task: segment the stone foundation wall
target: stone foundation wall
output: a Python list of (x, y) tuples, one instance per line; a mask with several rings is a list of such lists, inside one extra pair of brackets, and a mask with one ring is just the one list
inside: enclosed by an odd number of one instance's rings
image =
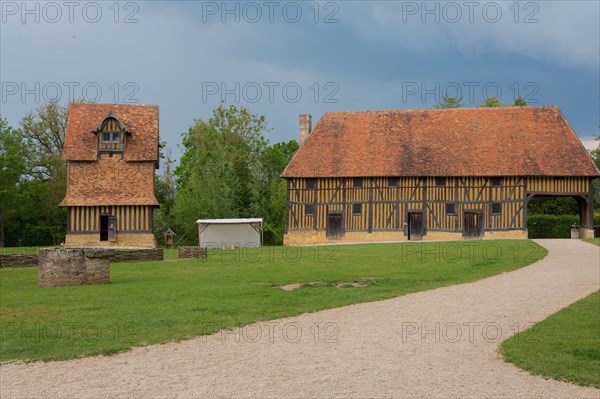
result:
[(591, 229), (581, 228), (579, 230), (579, 238), (595, 238), (595, 230)]
[[(357, 243), (380, 242), (399, 242), (408, 241), (403, 231), (391, 232), (375, 232), (371, 233), (363, 232), (346, 232), (345, 236), (340, 239), (333, 240), (327, 239), (325, 231), (291, 231), (284, 235), (284, 246), (305, 246), (321, 244), (342, 243)], [(485, 231), (483, 239), (527, 239), (527, 231), (523, 230), (510, 230), (506, 231)], [(450, 232), (428, 231), (422, 241), (443, 240), (463, 240), (462, 232)]]
[(109, 276), (110, 256), (114, 255), (114, 251), (109, 249), (99, 249), (93, 248), (85, 249), (46, 248), (39, 251), (38, 268), (38, 285), (41, 287), (55, 287), (105, 283), (109, 281)]
[(98, 232), (93, 234), (67, 234), (65, 242), (65, 247), (123, 247), (146, 248), (156, 248), (156, 242), (153, 234), (135, 234), (117, 233), (116, 237), (116, 241), (100, 241)]

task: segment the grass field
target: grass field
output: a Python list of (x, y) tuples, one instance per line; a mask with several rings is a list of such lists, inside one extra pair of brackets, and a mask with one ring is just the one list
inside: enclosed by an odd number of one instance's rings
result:
[[(248, 250), (211, 252), (208, 260), (177, 259), (175, 250), (167, 250), (164, 262), (117, 263), (111, 264), (111, 283), (102, 285), (55, 288), (37, 288), (37, 268), (0, 269), (0, 359), (46, 360), (71, 358), (97, 354), (111, 354), (131, 347), (171, 341), (213, 332), (220, 329), (356, 303), (385, 299), (413, 292), (476, 280), (527, 265), (545, 256), (547, 251), (531, 241), (475, 241), (327, 246), (297, 248), (269, 247)], [(300, 282), (301, 288), (291, 291), (285, 291), (277, 287)], [(352, 287), (350, 283), (358, 283), (365, 287)]]
[(534, 374), (571, 382), (581, 385), (600, 388), (600, 290), (593, 294), (558, 312), (534, 326), (532, 331), (528, 330), (514, 336), (502, 343), (500, 350), (505, 360)]
[(9, 255), (30, 255), (37, 254), (40, 248), (44, 248), (42, 247), (0, 247), (0, 255), (4, 254)]
[(583, 239), (583, 241), (594, 244), (598, 246), (600, 246), (600, 238), (589, 238), (587, 239)]

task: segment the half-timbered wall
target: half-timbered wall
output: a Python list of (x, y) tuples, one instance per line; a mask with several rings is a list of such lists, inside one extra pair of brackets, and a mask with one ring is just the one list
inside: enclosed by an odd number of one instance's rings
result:
[(590, 179), (585, 177), (566, 177), (562, 178), (544, 177), (442, 177), (405, 177), (399, 178), (377, 177), (359, 178), (326, 178), (312, 179), (298, 178), (288, 179), (287, 230), (325, 230), (328, 211), (342, 211), (346, 231), (396, 231), (403, 230), (408, 211), (423, 211), (427, 230), (436, 231), (462, 231), (464, 212), (475, 211), (483, 214), (485, 231), (526, 229), (526, 213), (527, 199), (533, 195), (590, 195)]
[(149, 206), (93, 206), (91, 207), (68, 207), (68, 213), (67, 228), (69, 234), (82, 234), (95, 233), (100, 231), (100, 215), (106, 215), (115, 216), (117, 224), (117, 233), (152, 233), (153, 208)]

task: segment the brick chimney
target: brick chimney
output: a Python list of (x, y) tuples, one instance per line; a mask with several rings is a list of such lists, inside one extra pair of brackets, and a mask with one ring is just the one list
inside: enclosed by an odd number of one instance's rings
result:
[(305, 143), (309, 136), (312, 130), (312, 116), (308, 114), (301, 114), (299, 117), (299, 123), (300, 139), (299, 143), (301, 147), (304, 143)]

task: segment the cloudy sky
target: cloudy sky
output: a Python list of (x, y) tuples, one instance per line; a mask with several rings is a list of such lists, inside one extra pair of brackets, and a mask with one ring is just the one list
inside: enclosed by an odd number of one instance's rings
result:
[(486, 95), (496, 95), (507, 104), (520, 94), (530, 105), (558, 105), (582, 140), (589, 145), (600, 124), (600, 1), (421, 2), (403, 1), (264, 1), (253, 2), (223, 1), (155, 1), (39, 2), (1, 1), (0, 49), (1, 115), (16, 127), (24, 114), (54, 97), (66, 104), (71, 99), (85, 98), (99, 102), (159, 104), (161, 137), (177, 157), (181, 134), (188, 129), (196, 118), (207, 118), (220, 101), (243, 106), (268, 118), (272, 130), (268, 137), (273, 143), (298, 137), (298, 114), (309, 113), (317, 120), (323, 112), (337, 110), (407, 109), (431, 108), (445, 93), (464, 96), (465, 106), (477, 106)]

